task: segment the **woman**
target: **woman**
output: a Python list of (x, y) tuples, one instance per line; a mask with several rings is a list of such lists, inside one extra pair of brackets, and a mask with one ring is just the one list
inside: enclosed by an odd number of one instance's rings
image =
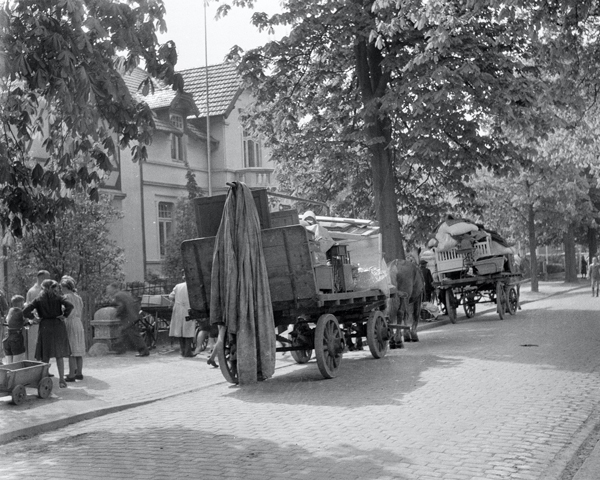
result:
[(81, 320), (83, 309), (83, 302), (80, 296), (76, 292), (75, 281), (71, 276), (64, 275), (59, 283), (63, 294), (67, 301), (73, 304), (74, 308), (70, 315), (66, 318), (65, 322), (71, 351), (69, 358), (69, 373), (66, 377), (66, 382), (73, 382), (76, 380), (83, 380), (82, 368), (83, 366), (83, 357), (85, 353), (85, 337), (84, 328)]
[(71, 355), (67, 331), (64, 319), (69, 316), (75, 306), (59, 294), (57, 281), (47, 279), (42, 282), (42, 291), (33, 301), (24, 308), (23, 313), (25, 318), (34, 319), (33, 311), (36, 310), (40, 319), (38, 336), (35, 354), (36, 360), (48, 363), (51, 358), (55, 358), (59, 374), (59, 385), (61, 389), (67, 387), (64, 375), (64, 363), (63, 358)]

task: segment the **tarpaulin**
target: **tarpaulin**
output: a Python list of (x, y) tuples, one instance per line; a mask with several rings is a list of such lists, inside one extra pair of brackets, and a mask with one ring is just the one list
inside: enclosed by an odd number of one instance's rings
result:
[(275, 368), (275, 328), (266, 266), (263, 253), (260, 221), (251, 191), (244, 183), (236, 182), (231, 185), (227, 196), (220, 226), (216, 237), (211, 280), (210, 319), (211, 324), (224, 324), (236, 343), (238, 379), (240, 385), (249, 384), (272, 376)]

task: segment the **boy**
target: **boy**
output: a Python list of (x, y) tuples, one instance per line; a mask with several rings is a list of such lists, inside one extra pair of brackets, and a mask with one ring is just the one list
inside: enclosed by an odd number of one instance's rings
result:
[(23, 309), (25, 301), (24, 297), (20, 295), (16, 295), (11, 298), (11, 308), (7, 314), (5, 323), (6, 331), (3, 341), (3, 346), (7, 364), (14, 363), (24, 360), (26, 350), (23, 335), (23, 328), (28, 322), (24, 318), (23, 313)]

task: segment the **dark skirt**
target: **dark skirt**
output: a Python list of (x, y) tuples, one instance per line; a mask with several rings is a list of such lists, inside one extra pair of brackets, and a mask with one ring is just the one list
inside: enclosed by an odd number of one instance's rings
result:
[(63, 320), (57, 319), (43, 319), (40, 323), (35, 355), (36, 360), (46, 362), (51, 358), (60, 358), (69, 357), (71, 353), (66, 326)]

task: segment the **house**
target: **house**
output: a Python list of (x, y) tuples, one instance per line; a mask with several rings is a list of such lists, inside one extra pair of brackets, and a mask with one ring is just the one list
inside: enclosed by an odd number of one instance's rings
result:
[(156, 131), (151, 145), (147, 146), (148, 158), (146, 162), (134, 163), (128, 150), (120, 151), (112, 173), (105, 182), (102, 192), (111, 194), (114, 204), (123, 212), (123, 217), (114, 227), (114, 238), (125, 251), (125, 272), (127, 281), (143, 280), (151, 272), (160, 273), (167, 240), (173, 228), (173, 212), (178, 198), (187, 197), (186, 174), (189, 168), (195, 175), (196, 181), (205, 196), (224, 194), (227, 190), (226, 182), (243, 181), (250, 187), (271, 187), (275, 185), (273, 174), (274, 167), (260, 141), (247, 134), (240, 121), (240, 115), (252, 99), (243, 89), (234, 64), (222, 64), (181, 71), (184, 79), (184, 93), (175, 92), (169, 87), (157, 84), (155, 90), (145, 97), (136, 92), (146, 73), (139, 69), (124, 77), (131, 92), (150, 105), (155, 115)]

